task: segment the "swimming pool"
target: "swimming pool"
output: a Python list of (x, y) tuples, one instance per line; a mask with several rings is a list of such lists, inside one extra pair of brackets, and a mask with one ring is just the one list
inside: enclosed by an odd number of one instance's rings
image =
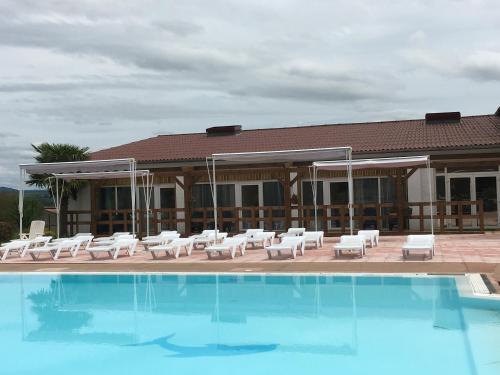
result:
[(269, 374), (476, 374), (500, 374), (500, 304), (460, 296), (458, 291), (459, 277), (291, 276), (237, 275), (61, 275), (10, 274), (0, 276), (0, 374), (107, 374)]

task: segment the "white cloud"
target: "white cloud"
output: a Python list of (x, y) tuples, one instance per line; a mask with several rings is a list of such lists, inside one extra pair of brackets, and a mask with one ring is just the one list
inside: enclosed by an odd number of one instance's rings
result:
[[(414, 0), (399, 2), (388, 0), (317, 0), (309, 2), (290, 0), (244, 2), (237, 0), (196, 0), (185, 2), (170, 0), (83, 0), (71, 1), (49, 0), (2, 0), (0, 7), (0, 171), (17, 171), (17, 164), (31, 160), (30, 143), (40, 141), (69, 142), (98, 149), (157, 134), (204, 130), (209, 124), (240, 123), (247, 128), (350, 121), (378, 120), (420, 116), (431, 110), (460, 110), (464, 113), (490, 113), (498, 106), (499, 55), (498, 18), (500, 2), (491, 0)], [(2, 184), (11, 180), (10, 174), (2, 173)]]

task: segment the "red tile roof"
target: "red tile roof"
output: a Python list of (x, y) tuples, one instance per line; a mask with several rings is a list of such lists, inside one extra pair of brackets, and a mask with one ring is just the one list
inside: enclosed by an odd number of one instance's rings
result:
[(485, 148), (500, 146), (500, 117), (495, 115), (466, 116), (456, 123), (426, 123), (424, 119), (362, 123), (319, 125), (267, 129), (245, 130), (236, 135), (226, 136), (208, 136), (204, 133), (162, 135), (99, 151), (92, 153), (92, 159), (106, 159), (132, 157), (141, 162), (156, 161), (176, 161), (201, 160), (214, 153), (286, 150), (292, 149), (349, 146), (353, 147), (353, 152), (358, 154), (367, 153), (417, 152), (424, 151)]

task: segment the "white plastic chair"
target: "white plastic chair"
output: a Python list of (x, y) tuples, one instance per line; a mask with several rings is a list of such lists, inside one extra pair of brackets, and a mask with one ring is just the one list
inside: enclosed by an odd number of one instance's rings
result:
[(43, 236), (44, 234), (45, 225), (45, 221), (41, 221), (37, 220), (36, 221), (32, 221), (30, 225), (30, 229), (29, 233), (20, 233), (20, 239), (30, 239), (30, 240), (40, 236)]

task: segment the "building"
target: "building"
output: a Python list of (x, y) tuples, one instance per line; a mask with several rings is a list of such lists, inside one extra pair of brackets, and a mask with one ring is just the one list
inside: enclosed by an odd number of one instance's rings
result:
[[(500, 197), (500, 107), (494, 115), (462, 116), (457, 112), (427, 114), (424, 119), (360, 123), (317, 125), (266, 129), (245, 130), (239, 125), (208, 128), (205, 133), (162, 135), (92, 153), (92, 159), (135, 158), (140, 169), (148, 169), (154, 172), (154, 191), (151, 211), (148, 215), (144, 207), (143, 192), (138, 191), (139, 212), (138, 219), (139, 231), (143, 233), (148, 216), (153, 233), (163, 229), (176, 229), (187, 234), (213, 227), (212, 200), (205, 158), (213, 153), (280, 150), (310, 148), (352, 146), (354, 158), (431, 155), (435, 206), (434, 213), (437, 232), (481, 231), (499, 227), (498, 201)], [(225, 231), (238, 232), (250, 227), (262, 227), (279, 231), (291, 226), (313, 227), (312, 185), (308, 167), (311, 161), (289, 164), (271, 163), (252, 165), (223, 165), (217, 170), (220, 228)], [(424, 169), (364, 170), (354, 174), (355, 227), (360, 228), (378, 228), (383, 231), (396, 233), (428, 231), (430, 225), (428, 183)], [(71, 204), (68, 220), (72, 232), (86, 229), (98, 233), (109, 233), (130, 227), (130, 190), (128, 181), (93, 181), (81, 192), (79, 200)], [(339, 234), (348, 230), (347, 203), (347, 185), (345, 172), (320, 173), (318, 182), (319, 226), (329, 234)]]

